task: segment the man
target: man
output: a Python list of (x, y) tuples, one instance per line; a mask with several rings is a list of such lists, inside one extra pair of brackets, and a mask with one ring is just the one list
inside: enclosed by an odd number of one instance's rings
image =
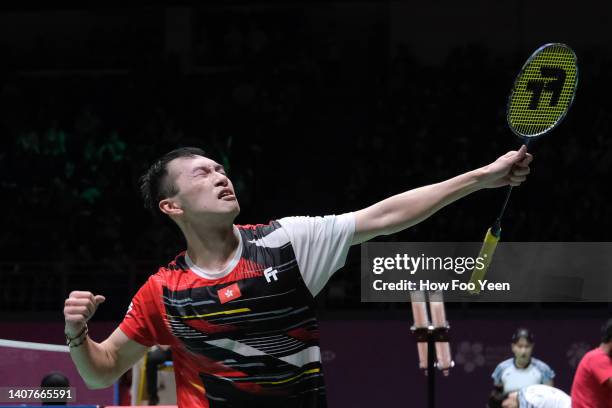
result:
[(601, 344), (596, 348), (586, 353), (583, 357), (578, 366), (573, 382), (571, 390), (571, 396), (573, 403), (573, 408), (612, 408), (612, 319), (610, 319), (602, 326), (601, 337)]
[(520, 328), (512, 335), (512, 351), (515, 357), (506, 360), (498, 364), (492, 375), (494, 386), (502, 395), (506, 395), (512, 392), (517, 391), (530, 385), (541, 384), (552, 386), (555, 373), (547, 364), (535, 358), (532, 358), (532, 354), (534, 345), (534, 339), (532, 333), (528, 330), (524, 328)]
[(495, 405), (490, 405), (491, 408), (495, 407), (504, 408), (571, 408), (571, 398), (564, 392), (556, 388), (547, 385), (537, 384), (525, 387), (517, 391), (511, 392), (504, 400), (499, 402)]
[(153, 164), (143, 178), (141, 188), (146, 206), (167, 216), (177, 224), (185, 237), (188, 248), (149, 279), (136, 294), (124, 320), (111, 336), (100, 344), (88, 338), (86, 324), (105, 297), (82, 291), (72, 292), (65, 303), (66, 335), (70, 343), (71, 356), (85, 382), (92, 388), (108, 387), (154, 344), (170, 344), (173, 356), (179, 407), (325, 407), (326, 403), (318, 336), (318, 325), (314, 310), (314, 297), (323, 287), (333, 272), (343, 266), (349, 247), (377, 236), (395, 233), (422, 221), (443, 207), (479, 189), (521, 184), (526, 178), (532, 158), (523, 146), (519, 151), (511, 151), (486, 166), (445, 181), (405, 192), (353, 213), (322, 217), (288, 217), (262, 225), (233, 225), (240, 208), (233, 187), (222, 166), (209, 158), (198, 148), (183, 148), (172, 151)]

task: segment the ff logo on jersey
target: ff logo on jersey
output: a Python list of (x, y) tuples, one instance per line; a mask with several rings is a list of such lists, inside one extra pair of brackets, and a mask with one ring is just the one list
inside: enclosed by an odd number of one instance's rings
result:
[(278, 279), (277, 274), (279, 272), (271, 267), (268, 268), (264, 270), (264, 275), (268, 284), (269, 283), (273, 280), (276, 281), (278, 281)]
[(221, 304), (225, 303), (238, 298), (241, 297), (241, 293), (237, 283), (232, 284), (217, 291), (218, 296)]

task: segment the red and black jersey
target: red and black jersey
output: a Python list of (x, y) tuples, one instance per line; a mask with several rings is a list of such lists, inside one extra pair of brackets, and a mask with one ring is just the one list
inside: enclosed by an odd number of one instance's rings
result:
[[(268, 225), (240, 226), (235, 227), (240, 239), (239, 248), (226, 274), (212, 279), (192, 263), (184, 251), (168, 265), (159, 269), (137, 293), (120, 328), (130, 338), (144, 345), (167, 344), (172, 347), (179, 407), (326, 407), (326, 401), (319, 345), (319, 331), (314, 309), (313, 287), (319, 290), (333, 271), (343, 264), (354, 229), (354, 222), (351, 213), (336, 217), (294, 217), (272, 222)], [(312, 263), (300, 260), (303, 255), (297, 256), (293, 246), (306, 249), (308, 256), (322, 256), (331, 260)], [(324, 277), (317, 271), (329, 269)], [(300, 264), (310, 273), (301, 271)]]

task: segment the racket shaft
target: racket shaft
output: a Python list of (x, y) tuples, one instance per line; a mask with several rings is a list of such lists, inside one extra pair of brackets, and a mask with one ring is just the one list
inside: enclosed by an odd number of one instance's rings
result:
[(492, 233), (498, 236), (500, 231), (497, 229), (500, 228), (501, 221), (502, 219), (508, 204), (513, 188), (513, 186), (509, 186), (509, 187), (506, 194), (503, 205), (495, 224)]
[(480, 293), (480, 288), (479, 281), (484, 279), (494, 254), (495, 250), (500, 238), (500, 234), (495, 235), (490, 228), (489, 228), (484, 239), (481, 249), (478, 256), (482, 261), (482, 267), (475, 267), (469, 281), (475, 285), (475, 290), (471, 291), (471, 293)]

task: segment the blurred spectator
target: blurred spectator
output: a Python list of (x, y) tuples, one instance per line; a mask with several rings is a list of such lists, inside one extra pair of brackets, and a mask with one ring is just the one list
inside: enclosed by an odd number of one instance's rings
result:
[(574, 408), (609, 407), (612, 402), (612, 319), (610, 319), (602, 326), (601, 341), (599, 346), (585, 354), (579, 364), (575, 374), (571, 390), (572, 406)]
[[(52, 372), (43, 377), (41, 384), (41, 388), (67, 388), (71, 386), (68, 379), (63, 373), (59, 372)], [(42, 405), (67, 405), (67, 401), (50, 402), (42, 402)]]
[[(83, 43), (97, 50), (88, 54), (78, 47), (72, 54), (46, 59), (39, 56), (52, 54), (52, 42), (41, 36), (31, 49), (18, 50), (0, 85), (0, 127), (6, 147), (0, 154), (0, 191), (11, 199), (0, 236), (3, 261), (86, 262), (140, 260), (166, 261), (176, 253), (168, 234), (143, 211), (135, 183), (146, 162), (180, 145), (198, 145), (232, 164), (231, 173), (244, 209), (240, 222), (265, 222), (278, 216), (355, 210), (398, 191), (438, 181), (482, 164), (521, 143), (506, 127), (504, 103), (513, 76), (524, 61), (516, 58), (501, 59), (479, 44), (458, 46), (437, 66), (421, 62), (405, 43), (392, 50), (386, 26), (377, 22), (375, 13), (366, 27), (348, 25), (332, 7), (309, 14), (298, 8), (271, 5), (263, 8), (235, 7), (194, 10), (195, 66), (182, 70), (162, 51), (163, 28), (106, 30), (82, 28)], [(566, 121), (544, 142), (529, 146), (537, 158), (533, 180), (520, 188), (508, 209), (503, 238), (508, 241), (607, 241), (612, 218), (603, 189), (612, 164), (612, 140), (609, 136), (612, 117), (609, 99), (596, 87), (583, 87)], [(478, 241), (496, 214), (491, 205), (504, 199), (499, 193), (479, 192), (479, 199), (461, 202), (427, 222), (388, 239), (403, 241)], [(585, 51), (583, 75), (593, 84), (608, 83), (612, 65), (605, 53)], [(358, 307), (360, 294), (351, 274), (346, 274), (347, 300), (341, 307)], [(572, 177), (557, 177), (564, 171)]]
[(146, 370), (146, 376), (148, 395), (149, 395), (148, 402), (149, 405), (156, 405), (159, 403), (158, 388), (158, 372), (159, 366), (169, 361), (172, 361), (172, 354), (169, 346), (159, 345), (161, 346), (155, 346), (152, 350), (147, 353)]

